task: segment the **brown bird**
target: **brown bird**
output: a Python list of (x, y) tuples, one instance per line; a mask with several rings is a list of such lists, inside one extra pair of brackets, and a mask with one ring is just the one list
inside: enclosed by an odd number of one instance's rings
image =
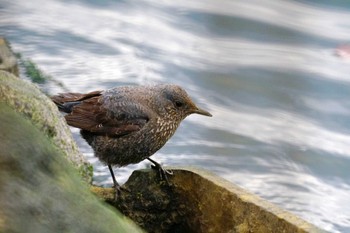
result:
[(160, 164), (149, 158), (152, 155), (162, 147), (175, 132), (181, 121), (189, 115), (195, 113), (207, 116), (213, 116), (208, 112), (199, 108), (195, 105), (184, 89), (176, 85), (165, 84), (150, 86), (128, 86), (118, 87), (104, 91), (96, 91), (85, 94), (77, 93), (64, 93), (51, 97), (60, 110), (66, 113), (65, 118), (69, 125), (75, 127), (80, 128), (82, 136), (94, 150), (96, 156), (103, 162), (108, 165), (114, 184), (117, 196), (120, 191), (120, 187), (115, 178), (112, 168), (113, 165), (120, 166), (137, 163), (145, 159), (147, 159), (154, 164), (154, 168), (158, 169), (162, 177), (167, 180), (166, 173), (171, 174), (171, 173), (162, 168)]

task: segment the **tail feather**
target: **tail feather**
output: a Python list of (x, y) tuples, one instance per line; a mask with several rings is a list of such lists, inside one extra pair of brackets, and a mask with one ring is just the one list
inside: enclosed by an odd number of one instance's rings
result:
[(69, 102), (61, 104), (62, 103), (56, 103), (56, 104), (60, 111), (67, 113), (71, 113), (73, 109), (74, 106), (79, 104), (82, 102), (80, 101), (77, 101), (73, 102)]
[(52, 101), (56, 104), (60, 111), (67, 113), (71, 113), (73, 109), (73, 107), (79, 104), (84, 100), (97, 96), (101, 95), (101, 92), (103, 91), (95, 91), (86, 94), (76, 93), (62, 93), (51, 97)]

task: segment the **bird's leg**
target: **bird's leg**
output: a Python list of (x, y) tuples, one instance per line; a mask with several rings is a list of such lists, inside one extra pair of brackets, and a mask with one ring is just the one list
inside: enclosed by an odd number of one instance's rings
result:
[(158, 163), (155, 161), (149, 158), (147, 158), (149, 161), (153, 163), (152, 167), (153, 169), (157, 169), (160, 175), (160, 178), (163, 179), (169, 184), (169, 182), (167, 176), (168, 175), (173, 175), (173, 172), (165, 169)]
[(114, 185), (113, 186), (115, 190), (115, 199), (117, 199), (121, 192), (121, 187), (116, 180), (115, 177), (113, 170), (111, 165), (108, 164), (108, 167), (113, 180)]

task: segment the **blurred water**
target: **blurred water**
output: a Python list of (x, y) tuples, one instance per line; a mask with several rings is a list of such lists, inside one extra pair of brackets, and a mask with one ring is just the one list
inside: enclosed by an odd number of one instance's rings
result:
[[(60, 80), (72, 91), (83, 92), (128, 84), (145, 84), (161, 82), (171, 82), (185, 87), (198, 104), (212, 113), (214, 118), (191, 116), (185, 120), (173, 138), (153, 157), (165, 165), (191, 165), (205, 168), (293, 212), (307, 220), (331, 232), (350, 232), (350, 119), (350, 61), (334, 55), (334, 48), (350, 41), (350, 1), (238, 1), (222, 0), (180, 1), (130, 0), (120, 1), (74, 0), (1, 0), (0, 5), (0, 35), (7, 37), (15, 50), (32, 59), (47, 73)], [(79, 136), (78, 130), (72, 129), (75, 137), (84, 153), (95, 166), (95, 182), (99, 184), (111, 184), (108, 170), (95, 159), (91, 150)], [(117, 170), (119, 180), (124, 182), (134, 169), (145, 167), (149, 163), (144, 162)], [(52, 94), (62, 91), (59, 86), (48, 84), (44, 87)]]

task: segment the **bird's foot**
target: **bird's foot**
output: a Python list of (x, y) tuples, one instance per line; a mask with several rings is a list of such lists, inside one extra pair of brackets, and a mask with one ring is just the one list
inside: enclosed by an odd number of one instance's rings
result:
[(121, 186), (120, 187), (118, 183), (118, 185), (114, 184), (113, 187), (115, 191), (114, 197), (114, 201), (118, 200), (118, 199), (121, 195), (121, 189), (122, 191)]
[(117, 201), (121, 195), (122, 192), (130, 192), (130, 190), (128, 188), (120, 186), (117, 182), (116, 184), (113, 185), (113, 187), (115, 191), (114, 201)]
[(158, 171), (159, 175), (161, 180), (165, 180), (167, 183), (168, 184), (169, 184), (168, 175), (173, 175), (173, 172), (170, 170), (168, 170), (164, 168), (157, 162), (149, 158), (147, 159), (153, 163), (153, 165), (151, 165), (151, 168)]

